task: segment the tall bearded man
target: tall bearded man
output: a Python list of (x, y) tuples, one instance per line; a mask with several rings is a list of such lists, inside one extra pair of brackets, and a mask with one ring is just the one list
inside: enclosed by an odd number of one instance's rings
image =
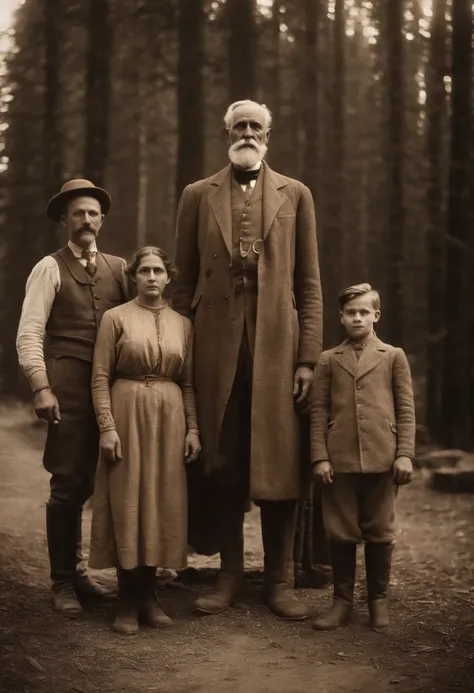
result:
[(17, 347), (19, 362), (31, 385), (36, 415), (49, 423), (43, 463), (50, 475), (50, 497), (46, 507), (46, 525), (52, 584), (52, 608), (73, 619), (82, 613), (81, 598), (108, 598), (112, 596), (102, 587), (90, 579), (83, 564), (81, 550), (82, 508), (92, 491), (99, 452), (99, 432), (93, 408), (91, 392), (92, 357), (99, 324), (105, 311), (127, 301), (124, 273), (125, 261), (117, 257), (100, 253), (95, 243), (111, 203), (110, 194), (87, 180), (75, 179), (64, 184), (60, 192), (49, 201), (46, 211), (50, 219), (61, 224), (68, 233), (67, 246), (39, 261), (28, 278), (17, 338)]
[(232, 603), (242, 583), (244, 567), (243, 526), (246, 502), (249, 497), (260, 505), (264, 554), (264, 600), (277, 617), (298, 620), (306, 618), (306, 610), (295, 598), (288, 580), (287, 557), (292, 555), (298, 499), (301, 489), (300, 434), (297, 408), (303, 406), (309, 395), (322, 340), (322, 305), (313, 199), (307, 187), (295, 180), (276, 173), (263, 161), (270, 133), (271, 115), (266, 107), (248, 100), (232, 103), (224, 117), (231, 163), (215, 175), (187, 186), (180, 200), (177, 219), (176, 262), (179, 272), (172, 303), (176, 310), (193, 318), (195, 330), (195, 382), (202, 442), (202, 463), (217, 502), (221, 567), (215, 591), (196, 600), (196, 609), (206, 613), (220, 613)]

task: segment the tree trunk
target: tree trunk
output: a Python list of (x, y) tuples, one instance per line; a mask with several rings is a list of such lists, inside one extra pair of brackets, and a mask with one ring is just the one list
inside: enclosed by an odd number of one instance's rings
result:
[(385, 3), (385, 22), (387, 53), (387, 80), (388, 108), (387, 147), (386, 151), (388, 174), (388, 237), (387, 241), (388, 257), (387, 273), (388, 277), (387, 294), (385, 301), (387, 317), (386, 332), (390, 342), (400, 346), (403, 342), (403, 244), (405, 220), (405, 210), (403, 182), (404, 156), (403, 152), (404, 140), (404, 88), (403, 81), (404, 71), (403, 0), (391, 0)]
[(318, 181), (319, 158), (318, 135), (318, 101), (319, 95), (318, 64), (318, 23), (320, 8), (320, 0), (304, 0), (304, 18), (305, 22), (304, 45), (304, 78), (302, 82), (302, 89), (301, 100), (303, 111), (303, 123), (305, 136), (304, 141), (303, 174), (303, 181), (311, 191), (315, 200)]
[(472, 444), (470, 420), (470, 398), (472, 363), (472, 339), (471, 335), (472, 313), (472, 246), (470, 222), (470, 171), (472, 107), (471, 103), (472, 81), (472, 9), (470, 0), (452, 0), (452, 72), (451, 143), (449, 177), (446, 295), (445, 309), (446, 321), (446, 333), (443, 376), (443, 411), (444, 441), (446, 445), (469, 450)]
[(229, 51), (228, 55), (229, 65), (229, 97), (231, 102), (246, 99), (257, 99), (256, 63), (257, 37), (255, 15), (255, 0), (227, 0), (226, 7), (229, 36)]
[(328, 182), (325, 192), (327, 196), (324, 215), (325, 221), (322, 260), (322, 281), (324, 289), (324, 342), (326, 347), (333, 346), (341, 339), (340, 325), (337, 316), (337, 295), (343, 287), (344, 245), (344, 204), (345, 115), (345, 17), (344, 0), (336, 0), (333, 26), (334, 30), (332, 46), (332, 88), (330, 92), (330, 108), (327, 116), (328, 140), (326, 158), (328, 167), (325, 173)]
[[(43, 175), (44, 193), (45, 202), (60, 189), (62, 182), (61, 142), (59, 122), (59, 96), (60, 92), (59, 79), (60, 62), (59, 57), (59, 43), (60, 37), (59, 26), (60, 0), (44, 0), (44, 37), (45, 43), (44, 96), (43, 133), (44, 161)], [(41, 224), (47, 231), (39, 241), (38, 250), (38, 256), (56, 250), (56, 241), (50, 220), (44, 219)]]
[(427, 418), (429, 429), (435, 437), (442, 428), (442, 397), (443, 345), (445, 337), (445, 245), (444, 174), (445, 131), (446, 119), (446, 91), (444, 81), (447, 65), (447, 53), (446, 0), (434, 0), (430, 36), (430, 54), (426, 74), (427, 155), (429, 164), (429, 174), (427, 202), (429, 226), (427, 242), (428, 270), (428, 309)]
[(203, 177), (204, 173), (204, 105), (203, 79), (204, 31), (205, 15), (201, 0), (196, 0), (191, 3), (187, 0), (180, 0), (179, 9), (178, 39), (179, 43), (178, 72), (178, 149), (176, 183), (176, 195), (178, 200), (186, 185)]
[(105, 172), (107, 163), (109, 126), (110, 98), (110, 65), (112, 45), (112, 33), (109, 15), (110, 10), (108, 0), (90, 0), (88, 25), (89, 39), (86, 74), (86, 127), (84, 173), (85, 177), (90, 179), (97, 185), (101, 186), (105, 185)]

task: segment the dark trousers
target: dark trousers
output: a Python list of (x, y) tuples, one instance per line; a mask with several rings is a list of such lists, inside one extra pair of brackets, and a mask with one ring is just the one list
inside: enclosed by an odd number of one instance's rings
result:
[(49, 503), (81, 507), (92, 494), (99, 452), (99, 432), (93, 408), (91, 392), (91, 383), (92, 363), (70, 357), (48, 358), (47, 367), (48, 375), (52, 389), (58, 400), (61, 420), (58, 424), (49, 426), (43, 461), (45, 469), (51, 474)]
[[(250, 330), (245, 327), (234, 382), (224, 417), (219, 448), (220, 470), (211, 476), (217, 505), (217, 515), (220, 527), (219, 543), (222, 570), (237, 572), (243, 571), (244, 556), (243, 545), (243, 525), (249, 494), (251, 425), (252, 365), (252, 346), (249, 337)], [(266, 579), (272, 582), (286, 582), (288, 577), (287, 556), (292, 555), (296, 525), (297, 509), (297, 500), (273, 501), (265, 501), (257, 500), (261, 512), (262, 534), (265, 558), (264, 562)]]

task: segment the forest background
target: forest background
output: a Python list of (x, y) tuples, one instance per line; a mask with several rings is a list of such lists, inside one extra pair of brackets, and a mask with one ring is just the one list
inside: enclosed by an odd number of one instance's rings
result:
[(350, 283), (368, 281), (382, 293), (382, 318), (377, 331), (380, 338), (405, 348), (411, 362), (420, 434), (448, 447), (474, 449), (474, 232), (474, 138), (472, 53), (473, 9), (471, 0), (23, 0), (15, 13), (13, 26), (0, 37), (0, 312), (1, 353), (0, 390), (3, 395), (26, 396), (27, 390), (16, 363), (15, 338), (27, 276), (38, 259), (58, 248), (66, 239), (44, 215), (46, 201), (71, 177), (86, 177), (111, 191), (113, 207), (101, 237), (101, 250), (129, 258), (137, 247), (153, 243), (173, 254), (176, 205), (184, 185), (223, 168), (228, 163), (222, 117), (231, 101), (250, 97), (269, 106), (274, 119), (267, 162), (277, 171), (305, 182), (315, 198), (323, 289), (325, 347), (333, 346), (342, 338), (335, 299), (339, 290)]

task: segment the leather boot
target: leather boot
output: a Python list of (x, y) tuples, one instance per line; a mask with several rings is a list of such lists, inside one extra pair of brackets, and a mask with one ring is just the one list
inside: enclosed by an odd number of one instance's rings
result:
[(297, 501), (260, 501), (263, 546), (264, 550), (264, 580), (263, 599), (274, 615), (281, 619), (288, 620), (305, 620), (308, 616), (306, 607), (297, 600), (293, 592), (293, 571), (289, 567), (289, 558), (293, 553), (296, 525)]
[(217, 577), (216, 586), (214, 590), (209, 594), (198, 598), (195, 603), (194, 610), (208, 614), (218, 614), (224, 611), (231, 606), (242, 586), (243, 580), (243, 573), (225, 571), (221, 569)]
[(137, 576), (139, 581), (138, 596), (138, 611), (140, 620), (147, 625), (157, 628), (162, 628), (170, 626), (174, 623), (170, 617), (165, 614), (161, 608), (157, 599), (156, 590), (156, 568), (147, 566), (137, 569)]
[(332, 608), (325, 614), (316, 619), (312, 625), (313, 629), (327, 631), (336, 629), (349, 623), (351, 617), (353, 605), (353, 595), (355, 582), (357, 545), (350, 543), (331, 543), (330, 547), (334, 587), (334, 600)]
[(392, 556), (394, 544), (381, 544), (367, 543), (365, 546), (365, 560), (368, 604), (371, 627), (376, 630), (386, 628), (389, 624), (389, 617), (387, 601), (387, 595), (390, 577)]
[(78, 507), (49, 502), (46, 506), (46, 522), (48, 549), (50, 563), (52, 584), (51, 601), (53, 609), (60, 612), (69, 618), (78, 618), (84, 613), (81, 605), (78, 600), (75, 589), (76, 563), (76, 544)]
[(119, 602), (116, 617), (111, 629), (122, 635), (133, 635), (138, 633), (139, 629), (137, 605), (137, 579), (136, 570), (127, 570), (119, 569), (117, 572), (118, 576), (119, 594)]
[(110, 602), (114, 602), (118, 599), (116, 593), (107, 589), (90, 578), (82, 554), (82, 507), (78, 512), (78, 517), (76, 543), (76, 566), (75, 587), (77, 596), (86, 600), (90, 600)]
[(197, 599), (194, 606), (194, 610), (207, 614), (218, 614), (230, 607), (235, 600), (237, 595), (243, 586), (244, 574), (244, 543), (243, 528), (247, 495), (238, 487), (221, 485), (218, 508), (220, 525), (219, 540), (220, 547), (221, 569), (217, 577), (215, 589), (208, 594)]

